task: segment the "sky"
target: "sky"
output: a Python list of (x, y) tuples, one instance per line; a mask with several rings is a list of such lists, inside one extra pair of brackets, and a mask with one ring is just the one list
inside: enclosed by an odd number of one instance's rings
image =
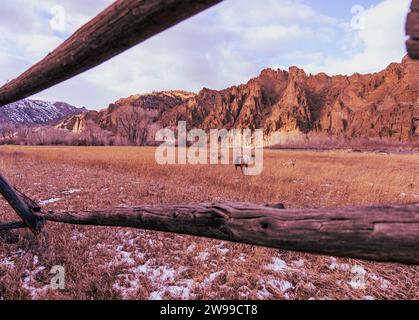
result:
[[(91, 70), (36, 95), (32, 98), (54, 101), (62, 101), (92, 109), (101, 109), (118, 99), (135, 94), (166, 90), (182, 90), (197, 92), (203, 88), (220, 89), (246, 82), (266, 68), (287, 70), (291, 66), (297, 66), (312, 74), (326, 71), (328, 75), (378, 72), (392, 62), (400, 62), (406, 53), (404, 27), (410, 0), (225, 0), (222, 3), (175, 26)], [(80, 27), (113, 2), (108, 0), (1, 0), (0, 5), (0, 85), (16, 77), (48, 54)]]

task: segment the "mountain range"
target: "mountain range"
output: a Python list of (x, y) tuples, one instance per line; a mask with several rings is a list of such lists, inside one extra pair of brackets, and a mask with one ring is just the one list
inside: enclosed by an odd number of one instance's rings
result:
[(168, 91), (137, 95), (119, 100), (100, 111), (91, 111), (67, 118), (56, 126), (79, 134), (92, 124), (115, 135), (122, 134), (123, 119), (129, 120), (137, 109), (146, 111), (151, 123), (158, 127), (174, 127), (178, 121), (186, 121), (189, 128), (201, 128), (206, 130), (216, 128), (248, 128), (253, 129), (262, 128), (268, 140), (277, 133), (321, 133), (348, 138), (367, 137), (389, 138), (394, 140), (405, 141), (419, 138), (419, 62), (405, 57), (401, 63), (392, 63), (383, 71), (371, 74), (361, 74), (330, 76), (324, 73), (309, 75), (298, 67), (290, 67), (288, 71), (267, 69), (263, 70), (260, 75), (244, 84), (221, 90), (202, 89), (198, 94), (181, 91)]
[(0, 108), (0, 125), (13, 125), (19, 127), (29, 127), (39, 125), (45, 125), (54, 124), (66, 117), (86, 112), (88, 110), (84, 108), (78, 108), (63, 102), (49, 102), (37, 100), (24, 99), (24, 100), (9, 104)]
[(386, 138), (396, 141), (417, 141), (419, 136), (419, 62), (406, 57), (399, 63), (392, 63), (385, 69), (377, 73), (330, 76), (324, 73), (312, 75), (297, 67), (291, 67), (287, 70), (265, 69), (256, 77), (243, 84), (222, 90), (202, 89), (198, 94), (184, 91), (166, 91), (135, 95), (120, 99), (99, 111), (88, 111), (84, 109), (76, 108), (64, 103), (51, 103), (29, 100), (25, 100), (0, 109), (0, 122), (4, 119), (16, 124), (47, 124), (55, 123), (55, 127), (77, 134), (92, 130), (101, 131), (111, 137), (124, 137), (134, 144), (143, 144), (149, 142), (156, 130), (165, 127), (174, 128), (179, 121), (187, 121), (188, 128), (217, 129), (223, 128), (230, 129), (263, 129), (268, 144), (274, 144), (278, 133), (308, 135), (322, 134), (350, 139), (363, 137), (372, 138)]

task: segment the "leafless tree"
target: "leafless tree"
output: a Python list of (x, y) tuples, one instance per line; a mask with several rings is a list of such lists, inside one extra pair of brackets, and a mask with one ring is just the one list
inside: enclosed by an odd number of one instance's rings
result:
[(2, 124), (4, 125), (0, 125), (0, 134), (1, 138), (4, 143), (9, 143), (9, 142), (14, 140), (16, 129), (16, 127), (12, 124)]
[(122, 136), (128, 139), (129, 144), (134, 145), (138, 145), (142, 146), (147, 145), (149, 134), (149, 128), (152, 122), (153, 115), (153, 111), (144, 110), (143, 108), (136, 107), (132, 107), (130, 110), (121, 116), (118, 125), (118, 130)]
[(94, 146), (107, 145), (109, 144), (109, 140), (108, 133), (107, 131), (100, 128), (97, 124), (92, 121), (89, 121), (86, 125), (84, 130), (83, 131), (78, 137), (75, 142), (80, 145), (90, 145)]

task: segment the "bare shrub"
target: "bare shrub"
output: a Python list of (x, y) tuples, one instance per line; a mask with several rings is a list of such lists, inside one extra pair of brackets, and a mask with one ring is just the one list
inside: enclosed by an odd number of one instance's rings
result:
[(155, 111), (151, 110), (146, 110), (137, 107), (133, 107), (128, 110), (124, 115), (122, 115), (118, 123), (118, 132), (120, 132), (123, 137), (127, 138), (129, 144), (143, 146), (147, 145), (148, 140), (149, 136), (149, 128), (152, 122), (153, 116), (154, 118)]
[(407, 149), (414, 149), (419, 148), (419, 140), (401, 141), (393, 140), (386, 137), (382, 138), (378, 137), (361, 137), (349, 138), (338, 135), (330, 135), (323, 133), (310, 133), (304, 135), (294, 136), (283, 139), (279, 144), (272, 146), (272, 149), (304, 149), (327, 150), (353, 148), (357, 148), (369, 150), (384, 150), (395, 151)]

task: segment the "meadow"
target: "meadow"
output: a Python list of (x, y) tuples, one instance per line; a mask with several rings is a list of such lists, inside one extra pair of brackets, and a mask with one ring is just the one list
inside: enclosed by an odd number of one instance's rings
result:
[[(36, 239), (25, 230), (16, 231), (14, 236), (0, 236), (0, 299), (419, 299), (419, 267), (313, 255), (186, 236), (131, 229), (75, 226), (47, 223), (48, 240)], [(353, 205), (419, 202), (419, 153), (399, 154), (354, 153), (350, 150), (316, 151), (264, 150), (264, 171), (259, 176), (245, 176), (231, 165), (158, 165), (155, 160), (155, 148), (125, 147), (36, 147), (2, 146), (0, 150), (0, 170), (17, 188), (37, 201), (44, 207), (54, 210), (92, 209), (142, 204), (235, 201), (259, 203), (283, 203), (286, 208), (314, 208)], [(65, 290), (52, 290), (49, 286), (51, 277), (50, 270), (55, 264), (65, 267)], [(0, 202), (0, 222), (15, 221), (16, 216), (5, 202)], [(353, 281), (356, 274), (362, 274), (366, 287), (358, 288)], [(296, 166), (284, 165), (292, 159), (296, 160)]]

